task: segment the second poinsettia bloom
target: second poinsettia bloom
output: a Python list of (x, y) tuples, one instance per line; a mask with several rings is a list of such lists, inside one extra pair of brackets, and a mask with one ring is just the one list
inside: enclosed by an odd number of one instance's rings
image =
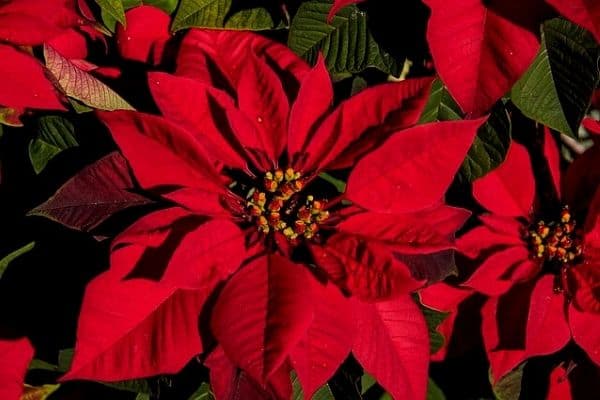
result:
[[(600, 286), (600, 194), (598, 183), (598, 144), (577, 158), (564, 175), (560, 172), (558, 151), (551, 136), (547, 133), (544, 144), (544, 157), (533, 164), (527, 148), (513, 141), (503, 165), (474, 184), (473, 191), (475, 197), (490, 213), (479, 216), (482, 224), (460, 238), (460, 249), (470, 257), (483, 257), (483, 262), (464, 284), (490, 297), (482, 310), (483, 322), (482, 331), (494, 378), (499, 379), (527, 358), (554, 353), (562, 349), (572, 338), (596, 364), (600, 364), (600, 337), (596, 328), (600, 322), (600, 298), (597, 291)], [(536, 195), (536, 180), (539, 193), (547, 193), (543, 199)], [(507, 329), (511, 329), (511, 342), (507, 341)]]
[[(396, 398), (424, 398), (427, 384), (428, 340), (425, 320), (409, 294), (423, 284), (398, 255), (428, 254), (454, 248), (454, 234), (470, 213), (444, 204), (444, 194), (466, 155), (483, 120), (447, 122), (416, 126), (430, 88), (431, 79), (411, 80), (369, 88), (334, 107), (332, 84), (323, 58), (312, 69), (285, 47), (254, 34), (191, 30), (182, 43), (175, 74), (149, 73), (149, 86), (161, 116), (132, 112), (112, 112), (99, 115), (127, 159), (141, 187), (166, 201), (169, 207), (145, 215), (113, 241), (111, 269), (89, 285), (83, 306), (74, 361), (68, 377), (115, 380), (177, 371), (196, 354), (207, 354), (214, 388), (223, 396), (233, 387), (232, 375), (258, 383), (277, 398), (290, 398), (289, 372), (294, 368), (308, 398), (330, 378), (350, 353)], [(347, 179), (347, 187), (341, 192), (323, 172), (331, 172)], [(130, 366), (115, 365), (114, 359), (127, 350)], [(118, 306), (119, 317), (110, 312)]]

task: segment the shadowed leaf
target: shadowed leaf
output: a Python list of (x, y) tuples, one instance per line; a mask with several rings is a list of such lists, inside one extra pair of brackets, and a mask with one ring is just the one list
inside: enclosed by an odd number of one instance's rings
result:
[(140, 195), (129, 192), (133, 185), (125, 159), (118, 153), (114, 152), (85, 168), (67, 182), (47, 201), (29, 212), (28, 215), (43, 216), (73, 229), (84, 231), (88, 231), (96, 227), (113, 214), (126, 208), (150, 203), (150, 200)]
[(332, 20), (330, 25), (326, 22), (332, 4), (326, 1), (310, 1), (302, 4), (292, 22), (288, 42), (289, 47), (312, 64), (314, 64), (320, 51), (325, 58), (328, 69), (334, 74), (344, 75), (360, 72), (370, 67), (376, 68), (386, 73), (398, 76), (401, 68), (393, 58), (378, 45), (367, 26), (367, 15), (354, 6), (343, 8)]
[(562, 133), (576, 137), (578, 128), (590, 102), (592, 94), (598, 80), (598, 46), (590, 33), (566, 20), (554, 19), (545, 23), (542, 28), (542, 45), (533, 63), (512, 89), (511, 97), (516, 106), (528, 117)]
[(38, 135), (29, 142), (29, 156), (35, 173), (38, 174), (43, 171), (49, 161), (64, 150), (69, 148), (79, 146), (74, 136), (75, 131), (73, 126), (70, 121), (59, 116), (48, 116), (40, 118), (38, 122)]

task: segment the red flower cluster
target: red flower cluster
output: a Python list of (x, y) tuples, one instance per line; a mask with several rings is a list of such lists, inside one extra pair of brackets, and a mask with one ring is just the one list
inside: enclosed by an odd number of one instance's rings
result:
[[(408, 294), (421, 285), (395, 253), (423, 254), (453, 248), (453, 235), (470, 213), (442, 204), (444, 194), (483, 120), (439, 123), (412, 127), (420, 116), (431, 80), (421, 79), (378, 86), (367, 90), (332, 108), (333, 91), (322, 59), (312, 69), (284, 47), (254, 35), (228, 32), (192, 31), (184, 39), (178, 57), (176, 74), (150, 73), (149, 85), (162, 116), (125, 111), (101, 114), (141, 186), (173, 205), (145, 216), (116, 238), (112, 245), (111, 268), (89, 285), (83, 306), (74, 361), (67, 378), (117, 380), (177, 371), (195, 355), (204, 353), (219, 394), (225, 394), (239, 374), (272, 390), (283, 398), (292, 393), (288, 374), (294, 368), (308, 396), (330, 378), (350, 352), (394, 397), (423, 398), (427, 381), (428, 344), (425, 321)], [(353, 166), (346, 190), (340, 194), (319, 177), (321, 173)], [(434, 169), (445, 172), (434, 181), (427, 179)], [(210, 318), (210, 325), (197, 325), (198, 318)], [(155, 277), (154, 283), (137, 277)]]
[[(482, 225), (471, 230), (459, 239), (459, 250), (469, 257), (481, 260), (480, 264), (465, 282), (462, 290), (443, 285), (434, 285), (421, 293), (425, 303), (441, 309), (455, 309), (472, 291), (485, 295), (487, 299), (482, 309), (482, 334), (494, 381), (498, 380), (529, 358), (556, 353), (567, 345), (571, 339), (582, 348), (593, 362), (600, 364), (600, 337), (596, 328), (600, 322), (600, 241), (599, 218), (600, 204), (599, 175), (595, 169), (599, 154), (597, 145), (581, 155), (563, 175), (560, 171), (558, 150), (551, 135), (545, 134), (543, 163), (540, 169), (549, 174), (557, 196), (554, 208), (547, 206), (553, 202), (536, 196), (536, 186), (541, 187), (542, 171), (532, 169), (532, 161), (524, 145), (513, 142), (505, 160), (500, 167), (474, 183), (473, 193), (478, 202), (490, 212), (479, 216)], [(453, 321), (449, 320), (443, 330), (448, 337), (451, 333)], [(586, 126), (593, 128), (594, 122), (589, 121)]]

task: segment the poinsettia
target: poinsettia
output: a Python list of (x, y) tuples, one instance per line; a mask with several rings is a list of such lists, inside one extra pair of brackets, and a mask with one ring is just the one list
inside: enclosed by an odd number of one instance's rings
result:
[[(112, 241), (111, 268), (89, 284), (82, 308), (74, 360), (66, 379), (118, 380), (179, 371), (193, 356), (205, 353), (220, 391), (240, 385), (287, 396), (290, 368), (295, 369), (308, 397), (326, 382), (350, 353), (396, 398), (424, 398), (427, 380), (428, 342), (425, 320), (408, 294), (423, 283), (413, 277), (400, 255), (430, 254), (454, 247), (454, 233), (470, 213), (443, 204), (444, 194), (465, 156), (483, 119), (414, 126), (422, 111), (430, 87), (431, 79), (410, 80), (372, 87), (332, 108), (333, 88), (322, 58), (312, 69), (283, 46), (249, 33), (192, 30), (183, 40), (177, 60), (177, 74), (149, 73), (149, 87), (162, 116), (126, 111), (99, 113), (127, 160), (141, 188), (163, 199), (167, 207), (144, 216)], [(341, 194), (320, 175), (326, 170), (349, 173), (347, 189)]]
[[(545, 163), (536, 169), (537, 183), (529, 154), (523, 145), (513, 142), (501, 167), (473, 183), (473, 193), (478, 202), (489, 212), (480, 216), (481, 226), (475, 228), (460, 238), (458, 247), (467, 256), (484, 260), (463, 285), (489, 297), (482, 309), (482, 332), (494, 379), (499, 379), (527, 358), (554, 353), (562, 349), (571, 339), (581, 347), (593, 362), (600, 364), (600, 338), (595, 328), (600, 321), (600, 300), (598, 296), (600, 252), (599, 230), (600, 191), (597, 171), (599, 146), (595, 146), (577, 159), (562, 176), (559, 167), (559, 153), (552, 138), (548, 133), (544, 143)], [(548, 207), (553, 203), (547, 195), (542, 199), (536, 195), (536, 183), (541, 193), (555, 192), (563, 207)], [(548, 179), (543, 180), (544, 170)], [(549, 187), (542, 186), (547, 180)]]

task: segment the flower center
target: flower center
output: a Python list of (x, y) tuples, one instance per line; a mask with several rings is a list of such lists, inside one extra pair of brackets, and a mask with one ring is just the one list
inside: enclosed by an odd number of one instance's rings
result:
[(246, 210), (248, 217), (256, 224), (258, 231), (266, 235), (272, 232), (280, 232), (293, 244), (297, 243), (300, 238), (311, 239), (317, 234), (320, 225), (329, 218), (329, 212), (324, 209), (327, 201), (315, 199), (312, 195), (301, 195), (307, 181), (300, 173), (289, 167), (286, 171), (278, 170), (267, 172), (264, 176), (261, 189), (254, 187), (247, 192), (246, 199)]
[(582, 253), (582, 247), (580, 238), (576, 230), (576, 223), (572, 218), (569, 208), (566, 206), (561, 210), (559, 221), (552, 221), (548, 223), (542, 220), (531, 226), (525, 235), (528, 242), (532, 257), (546, 263), (544, 264), (551, 272), (558, 273), (564, 267), (571, 266), (581, 261)]

